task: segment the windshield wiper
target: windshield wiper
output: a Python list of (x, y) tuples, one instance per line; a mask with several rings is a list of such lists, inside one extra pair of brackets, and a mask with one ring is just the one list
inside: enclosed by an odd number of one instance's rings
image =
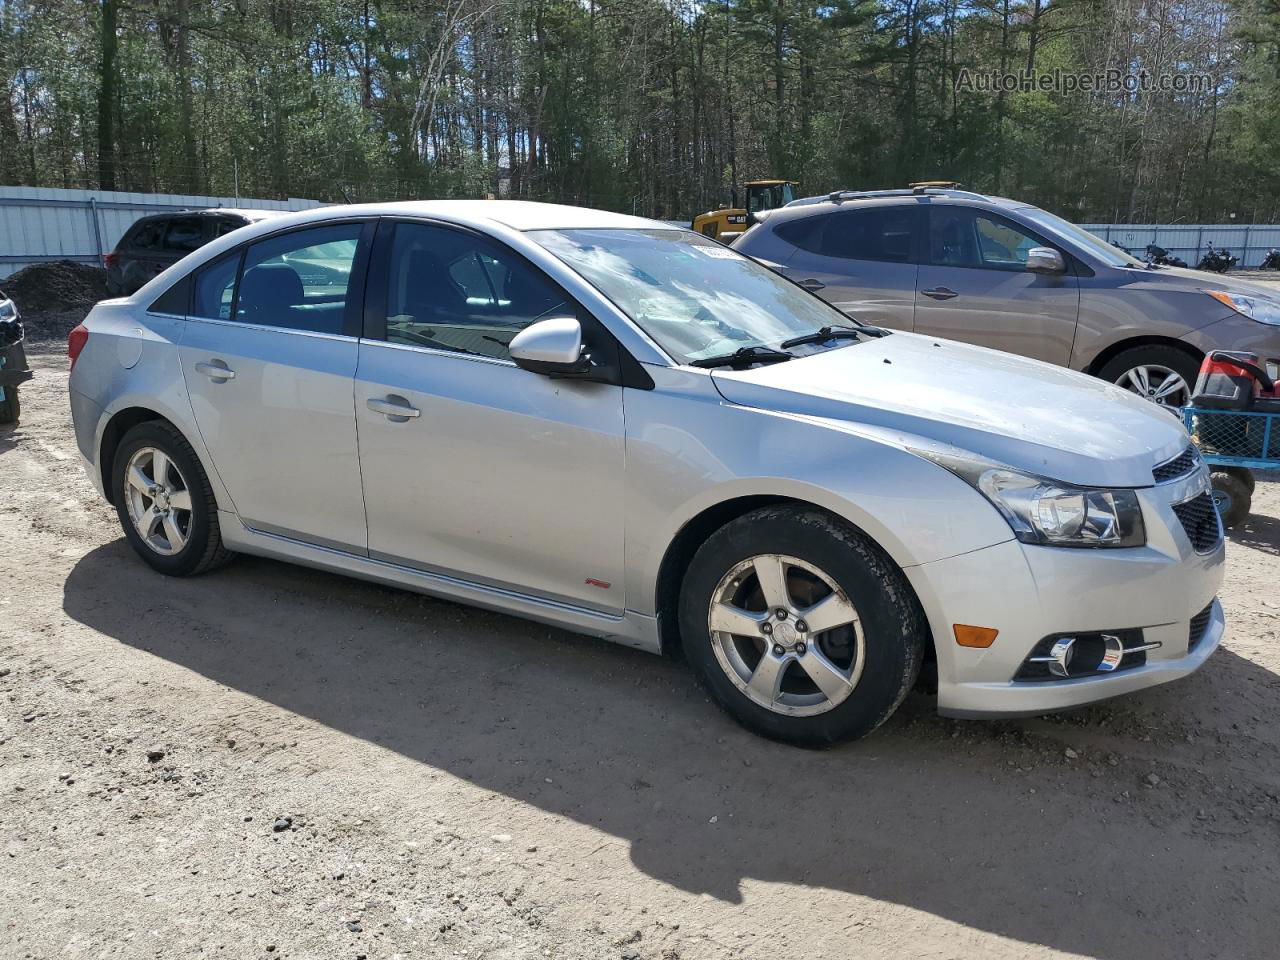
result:
[(786, 351), (757, 345), (742, 347), (730, 353), (692, 361), (690, 365), (695, 367), (706, 368), (725, 366), (743, 366), (755, 363), (773, 363), (786, 361), (795, 358)]
[(877, 338), (882, 337), (888, 332), (880, 328), (866, 326), (857, 328), (824, 326), (817, 331), (786, 340), (781, 343), (781, 348), (789, 348), (805, 344), (821, 343), (829, 340), (846, 339)]

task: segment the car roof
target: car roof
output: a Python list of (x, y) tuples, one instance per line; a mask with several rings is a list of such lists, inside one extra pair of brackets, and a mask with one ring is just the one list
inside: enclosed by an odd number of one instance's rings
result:
[(757, 213), (757, 220), (775, 226), (781, 223), (836, 211), (859, 209), (869, 206), (899, 206), (909, 204), (934, 204), (971, 206), (976, 208), (1012, 210), (1029, 208), (1028, 204), (1006, 198), (985, 195), (967, 191), (929, 188), (921, 191), (904, 190), (844, 191), (796, 200), (783, 207)]

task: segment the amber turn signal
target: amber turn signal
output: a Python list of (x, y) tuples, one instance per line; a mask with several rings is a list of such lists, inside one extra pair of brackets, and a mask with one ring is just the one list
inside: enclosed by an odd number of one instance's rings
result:
[(983, 627), (960, 624), (954, 624), (953, 629), (957, 644), (961, 646), (975, 648), (989, 648), (998, 635), (998, 630), (994, 628)]

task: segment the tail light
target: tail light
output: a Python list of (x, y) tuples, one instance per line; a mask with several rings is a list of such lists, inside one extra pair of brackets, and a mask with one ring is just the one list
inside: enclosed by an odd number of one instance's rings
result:
[(112, 252), (113, 253), (108, 253), (103, 256), (103, 264), (105, 269), (110, 269), (118, 265), (119, 257), (118, 253)]
[(81, 322), (69, 332), (67, 354), (71, 362), (71, 368), (74, 369), (76, 361), (83, 350), (89, 337), (89, 329)]

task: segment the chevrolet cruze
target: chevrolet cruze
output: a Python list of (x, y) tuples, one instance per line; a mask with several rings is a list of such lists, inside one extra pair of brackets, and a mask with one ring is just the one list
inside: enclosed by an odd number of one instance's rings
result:
[(1187, 676), (1218, 647), (1225, 624), (1216, 598), (1225, 552), (1203, 465), (1176, 418), (1118, 387), (1045, 363), (936, 338), (858, 324), (790, 281), (711, 239), (657, 222), (581, 208), (501, 201), (440, 201), (322, 208), (249, 225), (203, 247), (129, 297), (100, 303), (69, 339), (71, 413), (89, 477), (117, 510), (126, 538), (146, 563), (169, 576), (203, 573), (239, 552), (269, 556), (487, 607), (653, 651), (681, 653), (720, 705), (751, 730), (783, 740), (814, 745), (862, 736), (887, 719), (926, 668), (943, 714), (968, 717), (1027, 715), (1085, 703)]

